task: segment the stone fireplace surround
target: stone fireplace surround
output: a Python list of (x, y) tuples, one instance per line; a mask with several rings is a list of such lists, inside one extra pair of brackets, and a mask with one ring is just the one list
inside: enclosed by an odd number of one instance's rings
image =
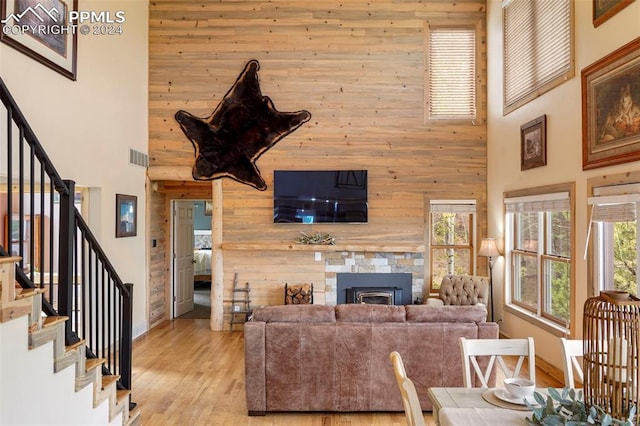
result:
[(411, 293), (403, 298), (403, 302), (409, 300), (413, 302), (418, 298), (422, 298), (424, 286), (424, 257), (422, 252), (373, 252), (341, 251), (339, 252), (326, 252), (325, 259), (325, 304), (330, 305), (335, 305), (339, 303), (338, 298), (337, 277), (338, 273), (374, 273), (378, 274), (393, 273), (411, 273)]

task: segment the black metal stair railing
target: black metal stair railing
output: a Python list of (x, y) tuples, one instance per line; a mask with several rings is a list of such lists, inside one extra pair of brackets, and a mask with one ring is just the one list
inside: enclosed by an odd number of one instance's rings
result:
[(76, 194), (74, 182), (61, 178), (4, 83), (0, 77), (0, 99), (4, 107), (4, 117), (0, 116), (0, 125), (7, 129), (0, 141), (6, 148), (6, 157), (0, 156), (0, 181), (4, 189), (5, 203), (0, 202), (0, 211), (4, 217), (3, 238), (0, 255), (20, 256), (20, 260), (16, 263), (16, 281), (24, 288), (40, 287), (47, 290), (43, 299), (43, 312), (48, 315), (62, 315), (71, 318), (66, 323), (65, 338), (67, 345), (84, 339), (89, 357), (105, 358), (103, 373), (120, 375), (118, 383), (120, 389), (131, 389), (132, 315), (133, 284), (124, 284), (75, 205), (81, 201), (80, 194)]

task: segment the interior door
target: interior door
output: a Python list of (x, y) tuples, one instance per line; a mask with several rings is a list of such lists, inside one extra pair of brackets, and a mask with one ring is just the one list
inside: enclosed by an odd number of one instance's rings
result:
[(194, 309), (194, 256), (193, 207), (192, 201), (174, 201), (174, 318), (182, 315)]

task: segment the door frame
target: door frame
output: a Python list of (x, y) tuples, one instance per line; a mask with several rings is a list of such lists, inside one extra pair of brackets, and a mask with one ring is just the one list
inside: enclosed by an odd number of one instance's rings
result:
[(170, 249), (169, 253), (170, 275), (171, 282), (170, 282), (169, 319), (173, 320), (177, 318), (175, 309), (176, 287), (177, 284), (176, 279), (176, 259), (174, 255), (176, 246), (176, 234), (175, 230), (176, 214), (176, 206), (177, 202), (189, 202), (193, 203), (197, 201), (202, 201), (199, 199), (177, 199), (171, 198), (170, 201)]

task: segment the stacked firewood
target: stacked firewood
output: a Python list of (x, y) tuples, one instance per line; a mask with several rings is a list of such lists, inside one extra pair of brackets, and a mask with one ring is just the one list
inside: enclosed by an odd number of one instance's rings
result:
[(285, 305), (294, 304), (313, 304), (313, 284), (306, 283), (298, 285), (289, 285), (285, 283)]

